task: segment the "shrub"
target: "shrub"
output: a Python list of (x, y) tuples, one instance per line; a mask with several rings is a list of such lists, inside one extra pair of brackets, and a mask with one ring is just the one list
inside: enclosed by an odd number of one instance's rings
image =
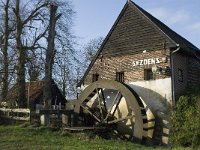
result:
[(173, 145), (178, 146), (195, 147), (199, 145), (200, 145), (200, 88), (197, 88), (190, 91), (185, 95), (180, 97), (176, 104), (176, 105), (173, 111), (172, 112), (172, 137), (171, 137)]

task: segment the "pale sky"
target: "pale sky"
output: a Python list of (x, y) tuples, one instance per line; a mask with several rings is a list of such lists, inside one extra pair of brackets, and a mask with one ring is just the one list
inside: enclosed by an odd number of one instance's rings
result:
[[(200, 49), (200, 0), (133, 0), (135, 3), (147, 11), (160, 20), (176, 32), (188, 40)], [(101, 36), (105, 37), (108, 33), (118, 16), (121, 11), (127, 0), (72, 0), (73, 6), (76, 13), (74, 20), (74, 25), (73, 30), (75, 35), (78, 36), (78, 44), (82, 45), (86, 44), (90, 39), (97, 38)]]

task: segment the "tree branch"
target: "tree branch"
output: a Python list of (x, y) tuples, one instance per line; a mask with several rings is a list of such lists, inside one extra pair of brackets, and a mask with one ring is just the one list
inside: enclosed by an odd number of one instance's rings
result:
[(27, 24), (30, 20), (38, 16), (39, 14), (37, 11), (46, 6), (47, 6), (48, 3), (45, 3), (41, 5), (31, 12), (31, 14), (23, 21), (22, 25), (23, 25)]

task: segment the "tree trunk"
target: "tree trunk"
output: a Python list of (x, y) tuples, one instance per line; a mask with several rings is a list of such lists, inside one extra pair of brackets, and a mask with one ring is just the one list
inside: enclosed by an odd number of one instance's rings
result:
[(9, 0), (7, 0), (6, 3), (5, 7), (4, 8), (5, 13), (4, 18), (4, 35), (3, 46), (2, 50), (3, 54), (3, 80), (2, 95), (2, 99), (5, 100), (8, 92), (8, 65), (9, 67), (8, 60), (8, 45), (9, 31), (9, 27), (8, 20), (9, 22), (8, 14)]
[(65, 98), (66, 94), (66, 83), (63, 82), (62, 85), (63, 83), (62, 87), (63, 93), (62, 93)]
[[(67, 76), (69, 75), (67, 74), (67, 69), (66, 68), (68, 67), (66, 66), (66, 62), (64, 62), (64, 63), (61, 69), (62, 70), (61, 76), (62, 75), (62, 90), (63, 90), (63, 96), (66, 97), (66, 83), (67, 83)], [(65, 60), (64, 60), (65, 61)]]
[(58, 19), (56, 15), (57, 9), (58, 7), (54, 5), (50, 5), (50, 19), (49, 24), (48, 39), (48, 44), (46, 54), (45, 72), (44, 85), (44, 90), (43, 94), (44, 104), (46, 109), (50, 109), (51, 108), (52, 94), (52, 67), (53, 67), (55, 51), (54, 46), (55, 33), (55, 28), (57, 19)]
[(25, 85), (25, 65), (26, 53), (26, 49), (24, 49), (21, 42), (21, 38), (23, 27), (22, 22), (20, 18), (20, 14), (19, 10), (20, 0), (16, 0), (16, 24), (17, 28), (16, 39), (16, 46), (18, 54), (17, 74), (17, 78), (18, 94), (18, 105), (20, 108), (24, 108), (27, 106), (26, 95), (25, 97), (26, 92)]

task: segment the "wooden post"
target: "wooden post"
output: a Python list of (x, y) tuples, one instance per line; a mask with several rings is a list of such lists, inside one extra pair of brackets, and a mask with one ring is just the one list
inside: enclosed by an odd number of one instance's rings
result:
[(66, 114), (62, 114), (62, 124), (67, 125), (69, 125), (69, 116)]
[(40, 117), (41, 125), (48, 126), (50, 125), (50, 115), (47, 113), (45, 114), (40, 115)]

